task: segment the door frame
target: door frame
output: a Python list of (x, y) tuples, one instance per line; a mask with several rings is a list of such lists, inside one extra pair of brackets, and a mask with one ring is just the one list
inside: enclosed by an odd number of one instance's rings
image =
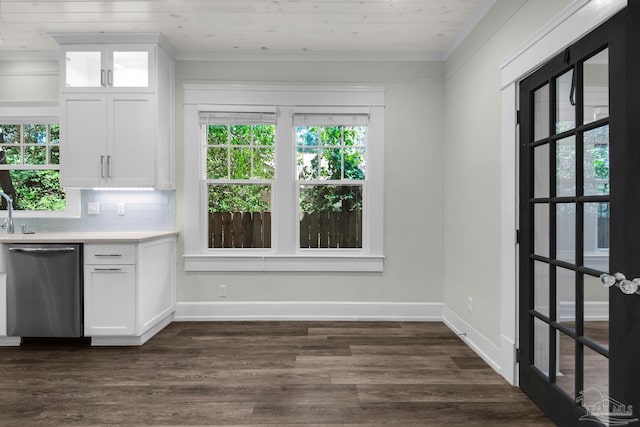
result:
[(510, 55), (500, 64), (501, 80), (501, 201), (501, 270), (500, 274), (501, 290), (501, 313), (500, 374), (512, 385), (518, 385), (517, 369), (518, 325), (518, 247), (516, 243), (518, 224), (518, 188), (519, 182), (518, 159), (518, 129), (516, 112), (519, 108), (518, 91), (518, 82), (570, 45), (584, 36), (627, 6), (628, 0), (614, 0), (607, 2), (601, 2), (597, 0), (575, 0), (546, 26), (520, 48)]

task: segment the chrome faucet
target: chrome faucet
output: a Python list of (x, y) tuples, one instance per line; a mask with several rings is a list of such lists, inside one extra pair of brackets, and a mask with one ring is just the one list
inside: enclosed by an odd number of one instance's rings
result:
[(4, 198), (7, 202), (7, 206), (8, 216), (2, 225), (2, 228), (6, 228), (8, 234), (14, 234), (13, 211), (13, 203), (11, 197), (3, 191), (0, 191), (0, 196)]

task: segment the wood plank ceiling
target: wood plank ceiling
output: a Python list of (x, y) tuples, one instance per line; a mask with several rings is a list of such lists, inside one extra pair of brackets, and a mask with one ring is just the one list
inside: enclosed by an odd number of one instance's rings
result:
[(494, 1), (489, 0), (139, 0), (98, 1), (67, 0), (0, 0), (0, 52), (57, 51), (57, 45), (47, 34), (57, 32), (162, 32), (180, 53), (214, 53), (231, 54), (332, 52), (336, 53), (407, 53), (440, 56), (450, 50), (460, 36), (472, 26)]

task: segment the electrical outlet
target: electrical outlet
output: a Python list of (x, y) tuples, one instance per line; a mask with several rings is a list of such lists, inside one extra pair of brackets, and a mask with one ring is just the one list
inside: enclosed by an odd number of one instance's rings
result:
[(226, 297), (227, 295), (227, 285), (226, 285), (222, 284), (224, 285), (219, 285), (218, 290), (219, 291), (218, 293), (219, 297)]
[(121, 216), (124, 215), (125, 215), (125, 203), (123, 202), (118, 202), (117, 205), (117, 214)]
[(99, 215), (100, 213), (100, 203), (98, 202), (88, 202), (87, 205), (87, 214), (90, 215)]
[(468, 312), (472, 312), (473, 310), (473, 298), (470, 296), (468, 296), (467, 303), (467, 310)]

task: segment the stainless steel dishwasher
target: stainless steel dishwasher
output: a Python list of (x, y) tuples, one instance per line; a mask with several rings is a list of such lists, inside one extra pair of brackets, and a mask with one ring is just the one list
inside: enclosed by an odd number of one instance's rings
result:
[(83, 332), (81, 244), (10, 244), (7, 249), (7, 336), (48, 338), (53, 337), (60, 338), (81, 337)]

